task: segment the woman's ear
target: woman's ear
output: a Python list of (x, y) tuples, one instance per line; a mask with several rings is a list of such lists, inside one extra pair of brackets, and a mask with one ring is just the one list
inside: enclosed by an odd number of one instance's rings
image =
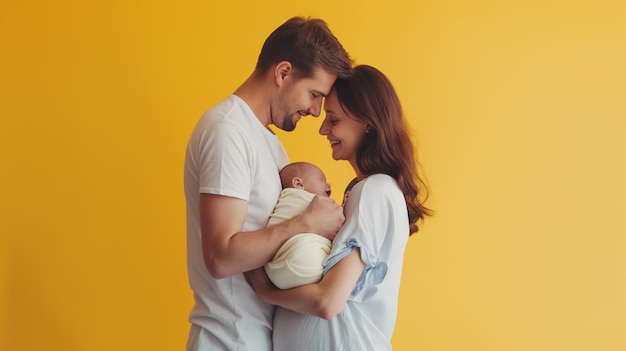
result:
[(292, 184), (293, 188), (302, 189), (304, 188), (303, 182), (301, 178), (297, 177), (294, 177), (292, 180)]
[(282, 86), (282, 85), (287, 77), (292, 73), (292, 66), (290, 62), (288, 61), (280, 61), (276, 66), (274, 72), (275, 77), (275, 81), (278, 86)]

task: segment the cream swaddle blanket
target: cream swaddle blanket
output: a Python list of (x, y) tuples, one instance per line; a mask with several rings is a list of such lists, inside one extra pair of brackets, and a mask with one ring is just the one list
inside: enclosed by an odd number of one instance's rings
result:
[[(265, 265), (265, 270), (271, 281), (280, 289), (287, 289), (302, 285), (318, 282), (322, 277), (324, 261), (331, 251), (331, 241), (326, 238), (314, 233), (301, 233), (293, 236), (281, 246), (271, 261)], [(293, 217), (304, 211), (315, 195), (301, 189), (287, 188), (282, 191), (278, 202), (268, 222), (268, 226), (280, 223)]]

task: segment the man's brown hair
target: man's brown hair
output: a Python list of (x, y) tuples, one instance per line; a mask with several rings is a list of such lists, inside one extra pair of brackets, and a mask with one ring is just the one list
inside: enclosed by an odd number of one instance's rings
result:
[(259, 55), (256, 68), (259, 72), (264, 73), (274, 64), (283, 61), (291, 62), (296, 77), (301, 78), (312, 77), (314, 68), (320, 67), (329, 73), (345, 78), (349, 76), (352, 62), (348, 54), (323, 20), (299, 17), (293, 17), (273, 31), (266, 40)]

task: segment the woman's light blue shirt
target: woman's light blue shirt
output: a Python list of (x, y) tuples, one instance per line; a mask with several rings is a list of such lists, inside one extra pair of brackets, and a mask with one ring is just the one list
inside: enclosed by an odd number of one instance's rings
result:
[(273, 337), (274, 351), (313, 350), (317, 351), (330, 350), (334, 351), (345, 350), (391, 350), (391, 340), (397, 316), (397, 303), (402, 269), (403, 257), (409, 234), (408, 215), (403, 195), (394, 179), (386, 175), (378, 174), (370, 176), (353, 187), (344, 205), (345, 223), (333, 242), (331, 253), (325, 263), (325, 273), (357, 247), (360, 247), (361, 259), (366, 266), (349, 297), (347, 303), (339, 314), (328, 321), (317, 317), (305, 315), (277, 307), (275, 312)]

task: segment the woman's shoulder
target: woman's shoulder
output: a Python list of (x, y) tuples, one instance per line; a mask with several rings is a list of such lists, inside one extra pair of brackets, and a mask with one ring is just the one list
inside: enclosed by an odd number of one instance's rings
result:
[(382, 173), (376, 173), (378, 174), (373, 174), (368, 176), (365, 180), (367, 183), (367, 181), (372, 182), (389, 182), (396, 183), (395, 179), (393, 178), (389, 175)]
[(397, 193), (401, 193), (400, 189), (395, 179), (390, 176), (386, 174), (374, 174), (369, 176), (360, 182), (360, 191), (368, 196), (383, 197), (389, 196), (393, 196)]
[(397, 183), (395, 179), (390, 176), (386, 174), (378, 173), (380, 174), (374, 174), (369, 176), (363, 180), (363, 187), (372, 188), (372, 187), (376, 188), (380, 188), (397, 187)]

